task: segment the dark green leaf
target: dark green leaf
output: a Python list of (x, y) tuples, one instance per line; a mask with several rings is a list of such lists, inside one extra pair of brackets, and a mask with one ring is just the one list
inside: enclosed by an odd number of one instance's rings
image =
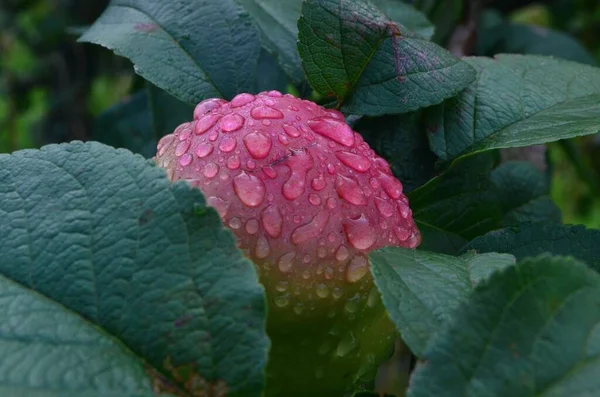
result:
[(0, 349), (2, 356), (0, 370), (0, 396), (53, 397), (77, 397), (81, 396), (98, 397), (106, 396), (123, 397), (155, 397), (152, 380), (146, 373), (142, 361), (115, 339), (62, 306), (5, 277), (0, 274)]
[[(179, 100), (152, 84), (148, 84), (147, 88), (149, 104), (151, 112), (153, 129), (153, 134), (155, 142), (165, 135), (172, 133), (181, 123), (188, 122), (193, 119), (194, 106), (188, 104)], [(152, 156), (156, 154), (156, 144), (154, 144)]]
[(600, 230), (588, 229), (582, 226), (568, 226), (548, 224), (523, 224), (518, 227), (496, 230), (473, 240), (465, 249), (474, 249), (480, 252), (501, 252), (513, 254), (518, 259), (535, 256), (547, 252), (557, 255), (563, 255), (572, 256), (586, 263), (600, 271)]
[(463, 11), (463, 0), (414, 0), (413, 3), (416, 8), (424, 13), (433, 22), (436, 27), (435, 34), (433, 38), (434, 42), (442, 43), (446, 41), (449, 36), (455, 29), (461, 18)]
[(108, 333), (154, 368), (194, 394), (209, 386), (233, 396), (260, 396), (269, 342), (265, 333), (265, 299), (253, 265), (237, 250), (231, 233), (222, 226), (216, 211), (207, 208), (201, 193), (184, 182), (172, 184), (161, 169), (152, 166), (140, 156), (92, 142), (85, 144), (74, 142), (0, 156), (0, 236), (0, 275), (16, 282), (79, 314), (91, 326)]
[(434, 169), (436, 158), (429, 148), (420, 112), (403, 115), (386, 116), (375, 118), (362, 118), (353, 128), (360, 133), (371, 148), (390, 163), (394, 175), (402, 182), (405, 192), (409, 192), (422, 185), (434, 176)]
[(390, 247), (378, 250), (370, 254), (372, 270), (376, 285), (381, 293), (383, 302), (402, 337), (413, 353), (419, 356), (423, 353), (427, 343), (451, 318), (456, 308), (467, 299), (476, 284), (487, 278), (495, 271), (514, 265), (515, 259), (512, 255), (494, 253), (478, 255), (470, 253), (457, 257), (417, 250)]
[(414, 373), (408, 393), (408, 397), (509, 396), (513, 397), (558, 396), (580, 397), (599, 395), (600, 388), (600, 276), (578, 261), (568, 258), (546, 256), (524, 261), (495, 274), (488, 280), (479, 285), (466, 304), (456, 311), (450, 325), (433, 339), (426, 349), (423, 359)]
[(153, 133), (151, 114), (148, 105), (148, 98), (146, 92), (141, 91), (124, 99), (101, 114), (95, 120), (92, 131), (91, 139), (119, 148), (125, 148), (142, 155), (147, 158), (152, 157), (156, 152), (156, 140)]
[(296, 84), (302, 83), (305, 79), (298, 50), (297, 43), (298, 30), (297, 21), (300, 15), (302, 0), (238, 0), (256, 22), (261, 31), (261, 38), (264, 45), (276, 58), (285, 71)]
[(589, 53), (576, 39), (569, 35), (558, 31), (537, 26), (525, 25), (505, 22), (487, 29), (483, 29), (478, 33), (477, 53), (481, 55), (492, 56), (499, 53), (531, 54), (552, 56), (591, 65), (596, 65), (596, 61)]
[(260, 92), (264, 91), (277, 90), (281, 92), (286, 92), (288, 84), (288, 77), (275, 58), (265, 50), (263, 50), (260, 55), (257, 68), (256, 83), (256, 87), (255, 91)]
[(395, 23), (368, 1), (328, 0), (308, 0), (303, 3), (301, 18), (298, 23), (299, 31), (299, 50), (308, 80), (316, 91), (326, 96), (335, 96), (342, 105), (342, 111), (353, 114), (376, 115), (403, 113), (436, 104), (455, 95), (473, 81), (475, 76), (472, 68), (440, 47), (414, 34), (402, 25)]
[(487, 153), (459, 160), (453, 164), (446, 172), (413, 191), (408, 195), (415, 220), (441, 230), (469, 240), (495, 228), (500, 221), (502, 214), (490, 176), (494, 161), (493, 157)]
[(428, 110), (429, 136), (432, 149), (442, 160), (451, 160), (463, 154), (497, 148), (520, 147), (549, 142), (572, 137), (593, 134), (600, 131), (600, 69), (572, 62), (539, 56), (501, 55), (494, 58), (469, 58), (465, 60), (478, 70), (477, 80), (465, 91), (441, 105)]
[(402, 25), (426, 39), (430, 40), (435, 32), (435, 27), (427, 18), (423, 13), (414, 8), (414, 7), (399, 0), (371, 0), (371, 2), (390, 18), (389, 19)]
[(426, 223), (422, 221), (416, 220), (416, 223), (422, 235), (422, 241), (418, 248), (420, 250), (428, 251), (451, 255), (458, 255), (462, 249), (469, 241), (454, 233), (447, 231)]
[(109, 6), (101, 16), (82, 37), (79, 41), (100, 44), (131, 60), (135, 65), (136, 71), (148, 80), (183, 101), (194, 104), (205, 98), (219, 96), (229, 99), (240, 92), (250, 92), (254, 87), (254, 78), (260, 50), (259, 33), (250, 18), (234, 0), (174, 0), (167, 3), (161, 0), (112, 0)]
[(560, 223), (562, 218), (560, 210), (549, 197), (549, 188), (546, 176), (529, 162), (505, 162), (498, 167), (491, 173), (491, 178), (498, 191), (497, 199), (503, 210), (502, 226), (511, 226), (529, 222), (543, 222)]

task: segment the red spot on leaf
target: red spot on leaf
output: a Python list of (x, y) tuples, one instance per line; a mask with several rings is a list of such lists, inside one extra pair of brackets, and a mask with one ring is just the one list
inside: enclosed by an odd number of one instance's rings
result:
[(156, 30), (157, 26), (156, 24), (148, 23), (137, 23), (135, 26), (135, 30), (142, 31), (140, 32), (150, 33)]

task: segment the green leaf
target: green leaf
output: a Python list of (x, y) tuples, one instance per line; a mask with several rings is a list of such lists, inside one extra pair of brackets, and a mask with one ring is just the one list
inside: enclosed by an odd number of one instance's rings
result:
[(417, 249), (450, 255), (458, 255), (462, 249), (469, 241), (458, 235), (451, 232), (426, 223), (422, 221), (416, 220), (416, 223), (421, 233), (422, 241)]
[(515, 397), (554, 396), (580, 397), (600, 394), (600, 365), (600, 276), (575, 259), (544, 256), (522, 262), (493, 275), (489, 280), (479, 285), (466, 304), (462, 305), (447, 328), (431, 341), (412, 378), (408, 397), (507, 396)]
[(492, 56), (499, 53), (531, 54), (552, 56), (585, 64), (596, 65), (596, 61), (589, 53), (575, 38), (562, 32), (537, 26), (506, 22), (486, 29), (482, 29), (478, 34), (477, 53), (481, 55)]
[(462, 16), (463, 12), (463, 0), (414, 0), (412, 2), (417, 9), (423, 12), (436, 27), (435, 34), (433, 38), (435, 42), (441, 43), (445, 42), (450, 34), (454, 31)]
[(285, 72), (274, 57), (265, 50), (262, 50), (259, 59), (257, 67), (256, 83), (256, 87), (255, 91), (260, 92), (264, 91), (277, 90), (285, 93), (288, 88), (288, 77)]
[(549, 188), (546, 176), (529, 162), (505, 162), (498, 167), (491, 173), (491, 179), (498, 191), (497, 199), (501, 206), (504, 214), (501, 223), (502, 227), (516, 225), (529, 222), (542, 222), (561, 223), (561, 214), (560, 210), (549, 197)]
[(388, 116), (373, 118), (363, 118), (352, 128), (361, 134), (370, 147), (389, 162), (395, 176), (402, 182), (405, 192), (409, 192), (422, 185), (434, 176), (435, 162), (437, 158), (430, 150), (428, 144), (420, 112), (402, 115)]
[(148, 105), (148, 98), (145, 91), (141, 91), (125, 98), (98, 116), (94, 122), (91, 137), (91, 139), (114, 147), (125, 148), (149, 158), (156, 154), (156, 142), (154, 138), (150, 111)]
[(539, 255), (547, 252), (557, 255), (572, 256), (586, 263), (600, 272), (600, 230), (588, 229), (582, 226), (568, 226), (549, 224), (524, 224), (517, 227), (509, 228), (493, 231), (470, 242), (465, 249), (474, 249), (480, 252), (500, 252), (509, 253), (520, 259)]
[(441, 105), (428, 110), (429, 125), (428, 130), (432, 150), (443, 160), (452, 160), (464, 154), (498, 148), (521, 147), (600, 132), (600, 69), (572, 62), (539, 56), (499, 55), (493, 59), (487, 58), (469, 58), (465, 60), (478, 70), (476, 81), (465, 91)]
[(238, 0), (254, 20), (261, 31), (261, 39), (265, 47), (275, 56), (279, 63), (289, 76), (296, 84), (300, 84), (305, 80), (297, 45), (297, 40), (298, 32), (297, 21), (301, 12), (301, 6), (302, 0)]
[(396, 0), (371, 0), (371, 2), (393, 21), (402, 25), (426, 39), (430, 40), (435, 32), (435, 27), (427, 18), (424, 14), (416, 9), (412, 5)]
[(371, 267), (375, 282), (381, 294), (384, 305), (411, 351), (418, 356), (422, 354), (428, 342), (451, 318), (456, 308), (467, 299), (476, 284), (487, 278), (495, 271), (514, 265), (515, 259), (512, 255), (494, 253), (478, 255), (470, 253), (457, 257), (430, 252), (392, 247), (377, 250), (370, 254)]
[(0, 349), (2, 353), (2, 365), (0, 369), (0, 396), (52, 397), (107, 396), (122, 397), (155, 397), (151, 378), (146, 374), (142, 361), (116, 340), (68, 309), (5, 277), (0, 274)]
[(462, 159), (453, 163), (446, 172), (408, 194), (411, 209), (415, 220), (441, 230), (469, 240), (494, 229), (500, 221), (502, 213), (490, 176), (494, 161), (493, 157), (487, 153)]
[(369, 1), (327, 0), (308, 0), (303, 3), (301, 18), (298, 23), (299, 31), (299, 50), (307, 77), (314, 89), (321, 94), (337, 98), (343, 112), (361, 115), (378, 115), (403, 113), (440, 103), (445, 99), (454, 96), (472, 82), (475, 76), (472, 68), (442, 48), (414, 34), (402, 25), (394, 23)]
[[(80, 315), (90, 326), (109, 334), (159, 372), (193, 395), (210, 386), (218, 390), (227, 390), (228, 396), (260, 396), (269, 342), (265, 332), (265, 299), (253, 265), (236, 249), (233, 235), (221, 225), (217, 212), (207, 206), (201, 193), (184, 182), (171, 184), (161, 169), (150, 165), (142, 157), (93, 142), (50, 145), (38, 150), (27, 150), (0, 156), (0, 236), (0, 276), (8, 278)], [(30, 375), (35, 367), (22, 369)]]
[(161, 137), (171, 133), (181, 124), (189, 121), (193, 119), (194, 106), (188, 104), (179, 100), (152, 84), (147, 84), (148, 103), (151, 111), (154, 142), (152, 155), (156, 155), (156, 144)]
[(254, 78), (260, 50), (259, 33), (248, 15), (234, 0), (209, 1), (205, 0), (172, 0), (166, 6), (163, 0), (112, 0), (108, 7), (100, 17), (78, 41), (102, 45), (131, 60), (140, 75), (181, 100), (193, 104), (210, 97), (223, 97), (229, 99), (238, 93), (251, 91), (254, 87)]

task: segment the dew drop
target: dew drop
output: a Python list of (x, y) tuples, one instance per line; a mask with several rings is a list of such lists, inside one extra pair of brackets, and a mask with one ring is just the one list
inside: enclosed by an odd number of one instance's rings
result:
[(276, 103), (271, 99), (268, 99), (268, 98), (264, 100), (264, 104), (268, 106), (272, 106)]
[(188, 165), (192, 162), (193, 156), (192, 158), (192, 154), (188, 153), (183, 154), (179, 160), (180, 165), (184, 167)]
[(243, 93), (236, 95), (231, 101), (231, 107), (234, 108), (240, 107), (245, 105), (253, 101), (254, 101), (255, 97), (254, 95), (247, 93)]
[(279, 281), (276, 285), (276, 290), (279, 292), (283, 292), (287, 291), (289, 287), (289, 283), (286, 281)]
[(339, 287), (335, 287), (333, 290), (332, 295), (335, 299), (338, 299), (342, 297), (343, 295), (343, 291)]
[(336, 354), (340, 357), (345, 357), (350, 353), (357, 347), (357, 343), (355, 338), (352, 332), (348, 332), (343, 336), (338, 345), (336, 350)]
[(199, 158), (203, 158), (207, 156), (212, 153), (214, 148), (212, 144), (211, 144), (205, 143), (207, 144), (201, 144), (197, 147), (195, 152), (196, 154)]
[(309, 264), (311, 261), (311, 256), (308, 254), (306, 254), (303, 258), (303, 262), (307, 264)]
[(347, 312), (352, 314), (357, 312), (359, 308), (360, 299), (360, 295), (356, 294), (345, 303), (344, 310)]
[(412, 235), (411, 230), (409, 230), (400, 226), (397, 226), (393, 229), (395, 234), (399, 241), (403, 242), (407, 240)]
[(321, 298), (326, 298), (328, 297), (330, 293), (329, 289), (325, 284), (321, 283), (322, 284), (317, 285), (316, 290), (316, 295)]
[(286, 307), (289, 303), (290, 299), (288, 294), (284, 294), (286, 295), (281, 295), (276, 297), (274, 301), (275, 301), (275, 304), (279, 307)]
[(222, 152), (227, 153), (231, 152), (232, 151), (236, 148), (237, 144), (237, 142), (235, 138), (231, 137), (224, 137), (219, 144), (219, 148)]
[(191, 141), (183, 141), (185, 142), (180, 142), (177, 146), (175, 150), (175, 155), (178, 157), (182, 155), (187, 152), (191, 144)]
[(170, 134), (163, 137), (158, 143), (157, 147), (159, 156), (163, 155), (165, 151), (169, 148), (174, 139), (174, 135)]
[(310, 271), (307, 269), (302, 272), (302, 277), (306, 280), (310, 279), (311, 275)]
[(287, 136), (283, 134), (279, 134), (278, 137), (278, 141), (283, 145), (287, 145), (289, 144), (289, 140)]
[(226, 164), (228, 169), (234, 170), (239, 168), (241, 164), (240, 161), (239, 157), (236, 155), (233, 156), (227, 159), (227, 163)]
[(219, 135), (218, 131), (214, 130), (213, 130), (209, 133), (208, 138), (208, 139), (211, 143), (212, 142), (216, 141)]
[(257, 220), (255, 219), (249, 219), (246, 224), (245, 229), (247, 233), (252, 235), (257, 233), (259, 228), (259, 224)]
[(222, 116), (218, 114), (210, 114), (205, 116), (204, 116), (198, 120), (195, 124), (194, 133), (197, 135), (202, 135), (216, 124), (216, 123)]
[(327, 255), (327, 250), (323, 247), (319, 247), (317, 251), (317, 253), (318, 257), (322, 259), (326, 257)]
[(406, 219), (411, 215), (411, 211), (408, 205), (401, 201), (397, 203), (397, 205), (398, 209), (402, 218)]
[(230, 219), (229, 223), (229, 227), (235, 230), (239, 229), (241, 226), (241, 221), (239, 218), (235, 217), (234, 217)]
[(276, 90), (272, 90), (267, 93), (267, 95), (270, 97), (274, 97), (278, 98), (283, 96), (284, 95), (280, 92)]
[(362, 256), (355, 256), (350, 262), (346, 270), (346, 280), (351, 283), (357, 282), (365, 276), (368, 272), (368, 262), (366, 258)]
[(188, 127), (182, 130), (179, 135), (179, 140), (182, 141), (183, 141), (189, 138), (192, 132), (192, 129)]
[(212, 178), (216, 176), (219, 170), (219, 166), (217, 164), (213, 163), (209, 163), (204, 166), (203, 173), (206, 178)]
[(277, 178), (277, 172), (274, 168), (269, 166), (264, 166), (266, 167), (262, 167), (263, 172), (271, 179), (273, 179)]
[(349, 255), (349, 251), (347, 247), (343, 245), (341, 245), (337, 250), (335, 256), (338, 261), (342, 262), (348, 259)]
[(270, 248), (267, 239), (263, 236), (262, 235), (258, 237), (255, 249), (255, 254), (257, 258), (262, 259), (266, 258), (268, 256), (270, 252)]
[(241, 129), (245, 121), (244, 117), (238, 114), (229, 114), (222, 117), (220, 123), (220, 127), (223, 132), (232, 132)]
[(246, 167), (250, 170), (254, 170), (256, 167), (256, 162), (255, 162), (252, 160), (248, 160), (246, 164)]
[(333, 277), (334, 273), (334, 269), (330, 267), (327, 267), (325, 271), (325, 278), (329, 280), (331, 280)]
[(235, 193), (242, 203), (249, 207), (257, 207), (264, 201), (265, 193), (265, 185), (260, 179), (243, 171), (233, 179), (233, 185)]
[(370, 308), (374, 308), (380, 300), (380, 296), (378, 291), (377, 288), (372, 288), (367, 298), (367, 306)]
[(290, 271), (292, 269), (293, 265), (293, 260), (295, 256), (295, 253), (291, 252), (284, 255), (279, 259), (278, 263), (278, 267), (281, 272), (286, 273)]
[(289, 105), (288, 108), (293, 111), (299, 111), (299, 108), (293, 105)]
[(343, 121), (329, 117), (319, 117), (308, 121), (309, 127), (316, 133), (345, 146), (350, 147), (354, 145), (355, 139), (352, 129)]
[(215, 98), (211, 98), (202, 101), (195, 106), (194, 113), (194, 119), (197, 120), (212, 110), (219, 108), (223, 104), (227, 102), (223, 99)]
[(326, 112), (327, 113), (332, 117), (336, 119), (343, 120), (345, 119), (343, 113), (335, 109), (327, 109)]
[(305, 242), (316, 237), (320, 235), (327, 224), (329, 217), (329, 211), (321, 211), (308, 223), (297, 228), (293, 232), (291, 236), (291, 240), (293, 244), (297, 245), (301, 243)]
[(319, 176), (311, 181), (311, 186), (314, 190), (319, 191), (326, 187), (326, 182), (322, 174), (320, 173), (319, 172)]
[(380, 186), (380, 184), (378, 180), (374, 178), (371, 178), (370, 181), (370, 186), (374, 189), (378, 189)]
[(303, 309), (303, 305), (302, 303), (298, 303), (294, 306), (293, 310), (295, 314), (300, 315), (302, 313)]
[(329, 197), (326, 201), (327, 207), (331, 209), (334, 209), (337, 205), (337, 204), (336, 200), (331, 197)]
[(252, 108), (250, 113), (253, 118), (257, 120), (268, 119), (283, 119), (284, 116), (282, 112), (277, 109), (265, 106), (258, 106), (253, 108)]
[(225, 217), (228, 211), (229, 207), (229, 203), (226, 201), (220, 198), (213, 196), (207, 198), (207, 204), (212, 207), (216, 209), (222, 219), (223, 218)]
[(345, 177), (339, 174), (336, 180), (336, 190), (339, 196), (346, 201), (351, 204), (358, 205), (366, 205), (367, 201), (365, 196), (362, 190), (356, 181), (352, 179)]
[(299, 130), (295, 127), (290, 125), (283, 125), (283, 128), (286, 134), (293, 138), (296, 138), (300, 136), (301, 134)]
[(282, 188), (282, 193), (285, 198), (289, 200), (295, 200), (303, 194), (305, 190), (307, 172), (314, 166), (314, 161), (312, 155), (307, 151), (302, 151), (296, 152), (285, 161), (290, 171), (290, 175), (288, 179), (284, 184)]
[(360, 218), (356, 219), (350, 219), (344, 222), (344, 230), (351, 245), (355, 248), (361, 250), (365, 250), (371, 247), (375, 243), (377, 236), (373, 227), (369, 223), (369, 221), (364, 214), (361, 214)]
[(338, 159), (345, 165), (353, 169), (358, 172), (364, 173), (370, 168), (371, 164), (369, 160), (365, 157), (361, 155), (349, 152), (343, 151), (339, 151), (335, 153), (335, 154)]
[(382, 173), (381, 172), (379, 179), (383, 188), (388, 195), (393, 199), (398, 199), (402, 194), (402, 186), (400, 182), (392, 176)]
[(272, 146), (272, 142), (271, 138), (259, 132), (253, 132), (246, 135), (243, 139), (243, 141), (249, 153), (253, 158), (258, 159), (262, 159), (267, 157), (270, 151)]
[(387, 201), (381, 198), (377, 197), (375, 199), (375, 204), (377, 208), (381, 214), (382, 215), (387, 218), (391, 217), (394, 213), (394, 209), (392, 204), (391, 204)]
[(334, 175), (336, 170), (334, 165), (332, 164), (328, 164), (327, 166), (327, 170), (330, 175)]
[(265, 126), (269, 126), (271, 125), (271, 121), (267, 119), (263, 119), (262, 121), (261, 119), (261, 124), (263, 124)]
[(279, 210), (276, 206), (272, 205), (263, 210), (261, 218), (262, 218), (262, 223), (265, 230), (272, 238), (276, 238), (280, 237), (282, 230), (283, 219)]
[(322, 200), (321, 199), (319, 196), (313, 193), (311, 193), (310, 195), (309, 193), (308, 199), (311, 204), (317, 206), (321, 205)]

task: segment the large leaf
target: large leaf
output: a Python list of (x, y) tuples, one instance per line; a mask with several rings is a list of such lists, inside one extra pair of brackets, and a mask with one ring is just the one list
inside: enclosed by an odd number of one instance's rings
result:
[(304, 73), (302, 69), (301, 62), (297, 46), (297, 37), (298, 33), (297, 22), (300, 15), (302, 0), (236, 0), (241, 3), (250, 15), (256, 22), (261, 31), (261, 36), (264, 46), (275, 56), (282, 67), (296, 84), (298, 84), (304, 81)]
[(458, 255), (462, 249), (468, 242), (466, 239), (454, 233), (418, 220), (416, 220), (417, 227), (418, 227), (422, 237), (422, 241), (417, 249), (450, 255)]
[(542, 257), (525, 261), (496, 274), (478, 286), (467, 303), (460, 307), (447, 329), (432, 340), (413, 375), (408, 393), (408, 397), (509, 396), (514, 397), (559, 396), (578, 397), (600, 395), (600, 276), (578, 261), (568, 258)]
[(395, 176), (402, 182), (405, 192), (409, 192), (422, 185), (434, 176), (434, 168), (437, 157), (430, 151), (427, 141), (420, 112), (401, 115), (372, 118), (363, 118), (352, 127), (361, 134), (372, 149), (389, 162)]
[(497, 199), (497, 195), (490, 179), (490, 174), (495, 160), (488, 154), (483, 154), (462, 159), (454, 163), (446, 172), (413, 191), (408, 195), (415, 220), (441, 230), (469, 240), (493, 229), (498, 225), (502, 216), (502, 211)]
[(535, 256), (548, 252), (557, 255), (568, 255), (585, 262), (594, 268), (600, 271), (600, 230), (587, 229), (583, 226), (568, 226), (548, 224), (524, 224), (517, 227), (493, 231), (470, 242), (465, 249), (474, 249), (480, 252), (501, 252), (513, 254), (518, 259)]
[(494, 253), (478, 255), (470, 253), (457, 257), (417, 250), (392, 247), (378, 250), (370, 254), (371, 267), (375, 282), (382, 296), (383, 303), (406, 343), (414, 354), (421, 356), (428, 341), (451, 319), (456, 307), (467, 299), (476, 284), (485, 279), (495, 271), (515, 264), (515, 259), (512, 255)]
[(499, 55), (493, 59), (476, 57), (466, 59), (478, 72), (476, 81), (457, 97), (429, 110), (429, 138), (432, 149), (442, 159), (451, 160), (463, 154), (497, 148), (520, 147), (600, 132), (600, 69), (568, 61), (539, 56)]
[(491, 175), (491, 179), (498, 191), (497, 199), (503, 210), (502, 226), (511, 226), (529, 222), (543, 222), (560, 223), (562, 218), (560, 210), (549, 197), (549, 188), (546, 176), (529, 162), (507, 162), (494, 169)]
[[(173, 132), (180, 124), (191, 121), (193, 117), (194, 106), (188, 104), (179, 100), (152, 84), (147, 84), (148, 101), (152, 119), (153, 135), (155, 143), (162, 137)], [(154, 150), (153, 155), (156, 155), (156, 144), (154, 144)]]
[(254, 87), (254, 78), (260, 51), (259, 33), (248, 15), (234, 0), (175, 0), (167, 2), (160, 0), (112, 0), (107, 9), (85, 34), (81, 37), (80, 41), (100, 44), (132, 60), (138, 73), (159, 87), (186, 102), (194, 104), (205, 98), (220, 96), (229, 99), (238, 93), (251, 91)]
[(596, 66), (596, 61), (585, 48), (576, 39), (569, 35), (558, 31), (536, 26), (505, 22), (481, 30), (478, 35), (477, 52), (480, 55), (492, 56), (499, 53), (511, 53), (555, 56), (560, 58)]
[(0, 361), (0, 396), (52, 397), (107, 396), (122, 397), (155, 397), (152, 379), (147, 375), (142, 361), (113, 338), (66, 308), (5, 277), (0, 274), (0, 350), (2, 354)]
[[(222, 227), (217, 212), (207, 207), (202, 193), (183, 182), (171, 184), (161, 169), (152, 166), (140, 156), (92, 142), (85, 144), (75, 142), (0, 156), (0, 255), (0, 275), (23, 285), (33, 294), (39, 293), (81, 316), (90, 326), (109, 334), (158, 371), (192, 394), (199, 395), (204, 388), (226, 391), (228, 396), (247, 395), (260, 396), (269, 342), (265, 334), (265, 299), (253, 265), (237, 250), (231, 233)], [(33, 381), (35, 367), (23, 367)], [(66, 334), (77, 333), (78, 329), (65, 330)]]
[(403, 113), (440, 103), (445, 99), (454, 96), (474, 80), (474, 72), (472, 68), (440, 47), (412, 33), (405, 27), (392, 21), (369, 1), (331, 0), (308, 0), (303, 3), (301, 17), (298, 23), (299, 31), (299, 50), (307, 77), (313, 88), (321, 94), (336, 97), (343, 111), (351, 114), (376, 115)]
[(435, 30), (435, 26), (428, 20), (426, 16), (411, 5), (405, 3), (399, 0), (371, 0), (371, 2), (390, 18), (393, 21), (402, 25), (426, 39), (431, 39)]

